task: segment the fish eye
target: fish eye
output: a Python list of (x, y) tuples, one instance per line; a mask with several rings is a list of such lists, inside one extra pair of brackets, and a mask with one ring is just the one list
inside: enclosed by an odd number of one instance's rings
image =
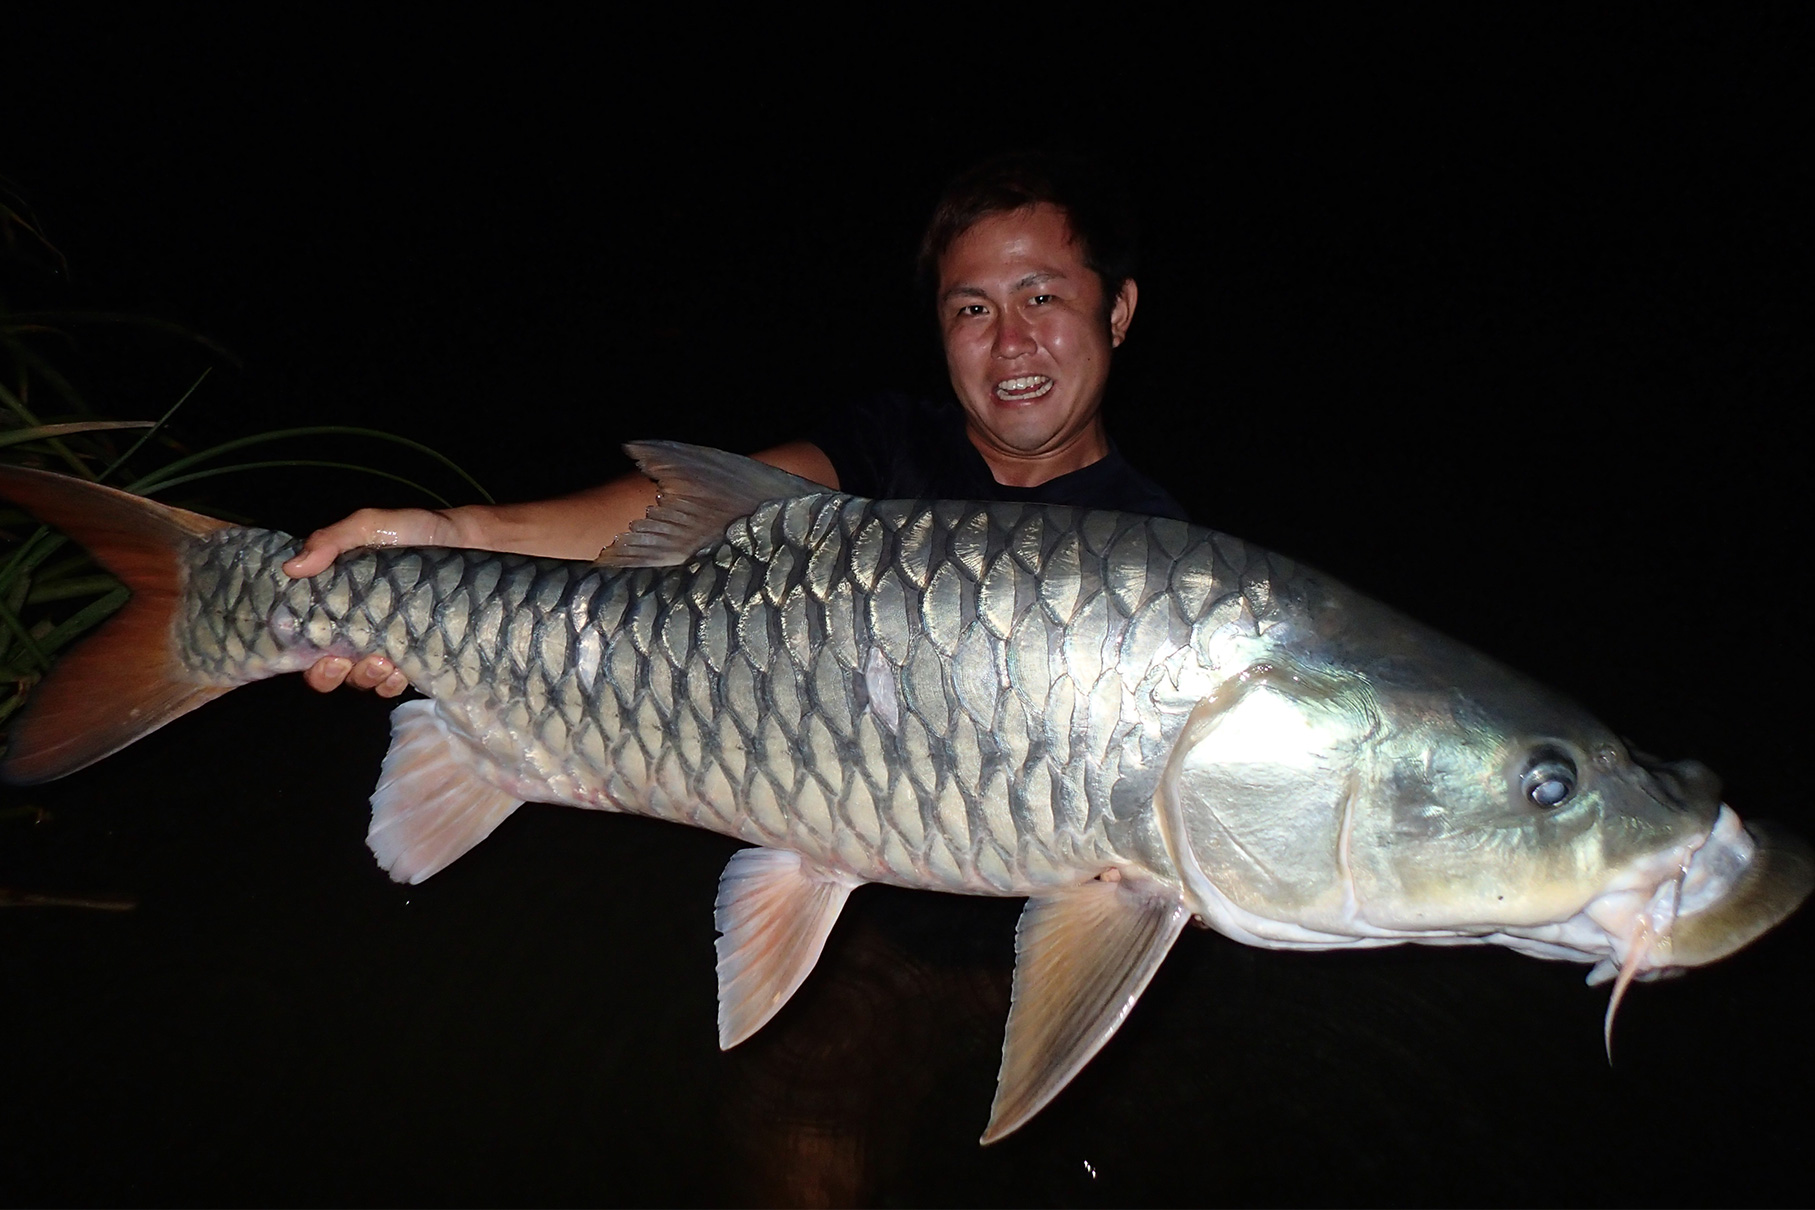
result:
[(1540, 754), (1523, 776), (1522, 787), (1529, 801), (1546, 810), (1559, 806), (1569, 798), (1576, 785), (1577, 771), (1573, 762), (1561, 754), (1547, 751)]

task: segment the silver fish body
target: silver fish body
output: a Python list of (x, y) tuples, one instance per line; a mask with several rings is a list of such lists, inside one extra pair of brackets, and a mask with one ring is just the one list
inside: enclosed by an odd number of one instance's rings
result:
[(193, 544), (181, 639), (186, 667), (222, 687), (306, 666), (322, 655), (384, 653), (426, 694), (490, 779), (527, 799), (653, 815), (796, 851), (866, 882), (1020, 896), (1126, 865), (1176, 878), (1150, 808), (1154, 787), (1185, 718), (1216, 674), (1206, 659), (1224, 629), (1251, 633), (1274, 615), (1270, 558), (1235, 541), (1167, 520), (1039, 506), (872, 501), (828, 493), (763, 505), (701, 558), (678, 567), (620, 569), (455, 549), (373, 549), (349, 555), (314, 580), (289, 580), (278, 568), (298, 547), (284, 535), (230, 529)]
[[(1477, 940), (1596, 964), (1595, 977), (1628, 980), (1722, 957), (1791, 912), (1811, 887), (1810, 860), (1796, 842), (1745, 830), (1700, 766), (1648, 764), (1575, 705), (1314, 572), (1225, 535), (1167, 520), (1033, 504), (872, 501), (824, 490), (729, 455), (653, 443), (634, 448), (664, 488), (664, 502), (595, 565), (427, 547), (357, 551), (312, 580), (289, 580), (279, 567), (297, 548), (286, 535), (194, 522), (178, 539), (168, 675), (206, 696), (331, 655), (387, 654), (426, 697), (400, 707), (374, 806), (371, 845), (393, 877), (417, 882), (459, 857), (526, 799), (652, 815), (722, 832), (753, 844), (731, 862), (718, 896), (721, 1043), (731, 1045), (762, 1026), (807, 975), (848, 891), (865, 882), (1030, 898), (1018, 939), (1016, 989), (989, 1141), (1021, 1125), (1108, 1039), (1189, 919), (1253, 944), (1289, 949)], [(7, 771), (35, 779), (80, 766), (25, 755)]]

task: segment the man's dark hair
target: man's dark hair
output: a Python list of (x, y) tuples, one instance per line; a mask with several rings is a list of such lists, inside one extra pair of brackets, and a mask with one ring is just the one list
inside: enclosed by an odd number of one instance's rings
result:
[(918, 275), (923, 291), (930, 296), (938, 289), (939, 260), (959, 237), (985, 217), (1048, 204), (1064, 211), (1072, 238), (1080, 243), (1083, 262), (1100, 278), (1107, 308), (1124, 282), (1136, 274), (1139, 234), (1134, 210), (1126, 191), (1100, 167), (1080, 158), (1037, 152), (1017, 152), (993, 157), (956, 176), (943, 191), (923, 236), (918, 259)]

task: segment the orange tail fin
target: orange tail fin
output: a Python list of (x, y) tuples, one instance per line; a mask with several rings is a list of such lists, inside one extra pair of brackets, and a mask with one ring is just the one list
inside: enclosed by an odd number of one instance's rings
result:
[(229, 686), (197, 684), (176, 658), (174, 632), (182, 588), (182, 550), (189, 539), (228, 527), (226, 523), (74, 478), (20, 468), (0, 467), (0, 496), (12, 500), (85, 547), (99, 563), (126, 583), (133, 595), (126, 605), (61, 660), (32, 694), (11, 728), (0, 776), (14, 784), (32, 784), (64, 776), (101, 759), (228, 690)]

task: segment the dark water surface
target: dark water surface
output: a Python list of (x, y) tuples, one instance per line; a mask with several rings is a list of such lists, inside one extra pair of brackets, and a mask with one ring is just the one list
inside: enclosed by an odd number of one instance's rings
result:
[[(191, 403), (191, 442), (302, 422), (379, 424), (446, 448), (506, 499), (551, 495), (619, 473), (618, 441), (659, 435), (749, 450), (800, 434), (816, 414), (873, 390), (939, 383), (938, 353), (908, 282), (917, 228), (943, 176), (985, 152), (1071, 134), (1129, 175), (1148, 225), (1138, 321), (1118, 358), (1109, 421), (1121, 446), (1205, 522), (1300, 558), (1572, 694), (1645, 749), (1712, 765), (1736, 811), (1815, 837), (1808, 773), (1809, 442), (1789, 419), (1809, 405), (1806, 28), (1788, 17), (1650, 16), (1645, 22), (1516, 12), (1476, 18), (1224, 29), (1183, 72), (1155, 61), (1178, 31), (1149, 30), (1136, 54), (1097, 45), (1015, 50), (1006, 76), (978, 45), (884, 66), (873, 43), (840, 57), (750, 48), (735, 69), (698, 52), (696, 30), (618, 31), (594, 44), (527, 19), (478, 28), (307, 28), (276, 39), (219, 25), (70, 31), (12, 15), (0, 162), (70, 258), (74, 283), (43, 303), (148, 312), (197, 327), (239, 355)], [(815, 973), (775, 1021), (730, 1054), (716, 1049), (712, 897), (732, 842), (666, 824), (532, 805), (422, 887), (392, 885), (365, 850), (366, 802), (387, 743), (386, 705), (348, 692), (323, 700), (291, 678), (243, 689), (63, 783), (0, 791), (0, 888), (15, 895), (129, 898), (135, 909), (0, 906), (0, 1202), (8, 1204), (1733, 1204), (1806, 1202), (1813, 1071), (1809, 912), (1726, 962), (1629, 993), (1609, 1068), (1585, 968), (1478, 949), (1272, 954), (1189, 929), (1117, 1037), (1029, 1127), (981, 1149), (1007, 1008), (1017, 903), (868, 887), (854, 894)], [(361, 504), (417, 503), (406, 488), (329, 473), (280, 472), (219, 486), (213, 502), (303, 533)], [(66, 354), (114, 415), (158, 415), (203, 365), (87, 337)]]

